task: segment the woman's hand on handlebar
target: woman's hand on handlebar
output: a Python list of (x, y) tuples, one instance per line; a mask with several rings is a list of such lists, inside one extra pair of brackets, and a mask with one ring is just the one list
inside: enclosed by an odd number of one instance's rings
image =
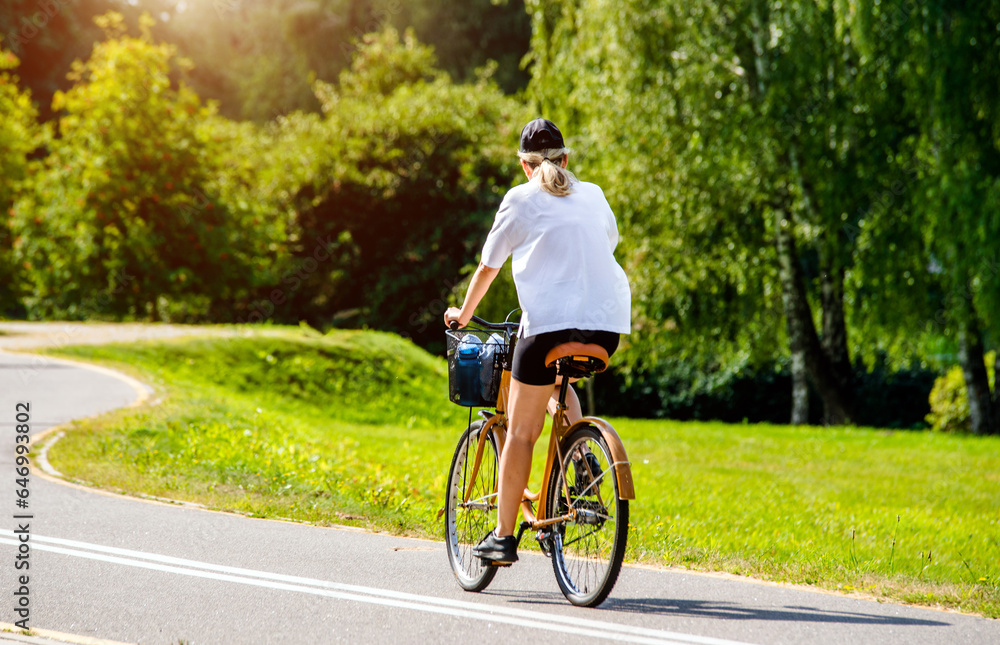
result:
[(462, 320), (461, 311), (458, 307), (449, 307), (444, 314), (444, 322), (447, 328), (455, 329), (467, 326), (471, 317)]
[[(457, 322), (459, 327), (466, 327), (473, 318), (472, 314), (500, 270), (499, 268), (491, 268), (481, 263), (472, 278), (464, 301), (461, 309), (454, 307), (449, 308), (444, 314), (444, 324), (451, 329), (453, 322)], [(463, 315), (464, 310), (469, 312)]]

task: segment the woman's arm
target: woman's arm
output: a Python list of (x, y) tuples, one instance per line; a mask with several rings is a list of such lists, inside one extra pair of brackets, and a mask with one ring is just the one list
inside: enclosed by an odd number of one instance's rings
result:
[(454, 307), (448, 308), (444, 314), (444, 321), (446, 326), (450, 325), (451, 321), (457, 320), (461, 327), (465, 327), (469, 322), (476, 308), (494, 280), (499, 273), (500, 268), (492, 268), (480, 263), (472, 278), (463, 304), (461, 309)]

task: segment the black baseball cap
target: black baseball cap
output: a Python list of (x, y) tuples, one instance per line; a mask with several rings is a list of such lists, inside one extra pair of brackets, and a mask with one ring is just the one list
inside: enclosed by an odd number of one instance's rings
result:
[(547, 149), (556, 149), (565, 147), (563, 138), (560, 131), (555, 124), (545, 118), (537, 118), (524, 126), (520, 138), (520, 152), (535, 152)]

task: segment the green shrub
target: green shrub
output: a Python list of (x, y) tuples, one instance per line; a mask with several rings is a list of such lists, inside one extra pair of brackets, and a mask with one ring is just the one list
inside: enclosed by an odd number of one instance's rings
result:
[(280, 142), (270, 163), (277, 168), (278, 208), (288, 211), (299, 241), (291, 244), (293, 269), (276, 288), (282, 298), (259, 301), (245, 316), (248, 321), (274, 316), (275, 321), (293, 324), (303, 319), (318, 327), (331, 326), (372, 327), (400, 333), (425, 346), (442, 339), (440, 316), (463, 267), (473, 265), (506, 189), (520, 172), (514, 152), (520, 127), (531, 115), (521, 103), (503, 95), (486, 70), (474, 83), (456, 84), (435, 65), (434, 53), (411, 35), (388, 30), (363, 37), (351, 66), (341, 74), (339, 84), (315, 83), (323, 115), (291, 115), (275, 129)]
[[(595, 384), (598, 411), (606, 415), (683, 420), (713, 420), (735, 423), (745, 420), (752, 423), (788, 423), (790, 418), (792, 386), (789, 361), (785, 359), (761, 364), (739, 363), (729, 366), (704, 366), (689, 360), (678, 359), (636, 369), (624, 362), (620, 365), (613, 362), (611, 369), (597, 377)], [(898, 367), (888, 365), (883, 355), (867, 366), (859, 362), (854, 367), (856, 423), (861, 426), (903, 429), (923, 429), (930, 407), (927, 403), (937, 372), (914, 365)], [(823, 424), (823, 404), (816, 392), (811, 390), (809, 424)]]
[[(933, 430), (943, 432), (970, 432), (970, 416), (967, 391), (963, 373), (961, 366), (955, 366), (936, 380), (929, 399), (931, 410), (926, 419), (931, 425)], [(985, 357), (986, 367), (991, 388), (995, 387), (995, 379), (994, 368), (995, 352), (990, 352)]]
[(27, 173), (28, 157), (38, 143), (39, 129), (37, 123), (37, 112), (28, 93), (18, 88), (19, 78), (10, 71), (16, 69), (20, 62), (12, 53), (4, 49), (0, 42), (0, 179), (0, 254), (0, 312), (4, 315), (19, 315), (23, 313), (18, 302), (20, 294), (17, 286), (23, 269), (17, 262), (12, 251), (14, 236), (10, 230), (9, 210), (17, 198)]
[(29, 187), (10, 212), (14, 254), (25, 273), (25, 307), (32, 318), (163, 318), (163, 309), (176, 321), (227, 318), (230, 302), (246, 298), (274, 240), (262, 234), (272, 230), (252, 224), (252, 213), (220, 202), (215, 177), (220, 171), (221, 147), (203, 126), (213, 113), (190, 88), (173, 78), (187, 67), (172, 45), (153, 42), (149, 17), (140, 22), (141, 37), (128, 37), (122, 16), (112, 12), (96, 20), (106, 33), (106, 40), (95, 45), (89, 60), (74, 63), (71, 89), (56, 93), (51, 106), (60, 114), (54, 136), (47, 140), (48, 155), (33, 165)]

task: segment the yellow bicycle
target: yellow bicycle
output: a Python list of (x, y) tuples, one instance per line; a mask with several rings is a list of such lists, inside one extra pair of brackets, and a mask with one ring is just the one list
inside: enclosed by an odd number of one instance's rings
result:
[[(587, 377), (606, 369), (609, 355), (600, 345), (568, 343), (555, 347), (546, 358), (546, 365), (555, 365), (562, 380), (540, 490), (535, 494), (526, 489), (520, 508), (523, 518), (517, 534), (518, 544), (526, 531), (533, 531), (544, 553), (550, 557), (558, 584), (568, 600), (575, 605), (592, 607), (604, 602), (616, 582), (623, 562), (627, 539), (629, 500), (635, 499), (631, 471), (623, 443), (610, 423), (597, 417), (586, 417), (571, 426), (568, 422), (565, 402), (570, 380)], [(461, 587), (471, 592), (485, 589), (495, 577), (498, 568), (475, 557), (471, 550), (495, 527), (498, 495), (499, 457), (503, 450), (507, 427), (506, 409), (511, 377), (510, 366), (517, 335), (517, 323), (490, 323), (474, 316), (471, 327), (447, 332), (453, 401), (457, 401), (454, 384), (457, 347), (472, 334), (497, 346), (492, 354), (494, 365), (484, 365), (481, 404), (490, 404), (496, 411), (481, 410), (482, 419), (472, 422), (459, 439), (448, 476), (445, 510), (445, 534), (449, 563)]]

